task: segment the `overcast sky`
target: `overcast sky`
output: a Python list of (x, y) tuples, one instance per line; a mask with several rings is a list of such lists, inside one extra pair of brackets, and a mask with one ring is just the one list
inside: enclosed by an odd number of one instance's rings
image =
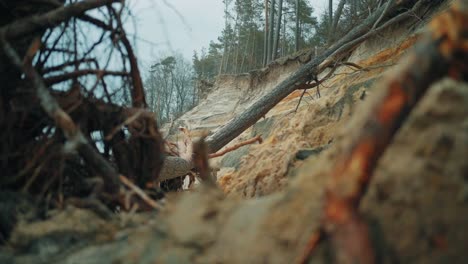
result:
[[(129, 0), (131, 10), (135, 18), (135, 27), (131, 21), (127, 22), (127, 31), (133, 33), (136, 29), (137, 43), (137, 52), (140, 62), (143, 67), (148, 67), (159, 54), (169, 54), (175, 51), (182, 53), (186, 58), (191, 60), (194, 50), (200, 51), (202, 47), (207, 47), (211, 40), (216, 40), (222, 30), (224, 23), (224, 12), (222, 0)], [(328, 0), (309, 0), (314, 7), (316, 17), (326, 6)]]

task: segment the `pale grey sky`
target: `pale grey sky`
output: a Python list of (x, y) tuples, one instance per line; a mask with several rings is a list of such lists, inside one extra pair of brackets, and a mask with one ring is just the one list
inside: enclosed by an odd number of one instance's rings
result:
[[(207, 47), (211, 40), (216, 40), (222, 30), (224, 23), (224, 13), (222, 0), (129, 0), (131, 10), (136, 19), (136, 32), (139, 39), (137, 42), (137, 52), (141, 65), (147, 68), (158, 54), (179, 51), (190, 61), (194, 50), (198, 51), (203, 47)], [(309, 0), (314, 7), (316, 16), (326, 7), (328, 0)], [(135, 30), (130, 20), (127, 24), (127, 31), (132, 32)]]

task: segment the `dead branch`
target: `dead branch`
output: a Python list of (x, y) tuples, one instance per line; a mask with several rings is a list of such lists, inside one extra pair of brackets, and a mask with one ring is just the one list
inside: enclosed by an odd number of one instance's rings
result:
[(209, 154), (208, 157), (209, 159), (222, 156), (227, 153), (235, 150), (243, 146), (255, 143), (256, 142), (258, 142), (260, 145), (263, 141), (260, 134), (259, 135), (255, 137), (245, 141), (239, 143), (233, 146), (227, 148), (222, 151), (215, 153)]
[(136, 57), (133, 51), (133, 49), (127, 37), (123, 27), (121, 19), (115, 9), (109, 6), (110, 11), (114, 16), (117, 22), (120, 33), (119, 37), (127, 53), (129, 59), (130, 65), (130, 72), (132, 77), (133, 87), (131, 91), (132, 95), (132, 103), (133, 107), (147, 107), (143, 85)]
[[(411, 9), (392, 18), (379, 27), (366, 32), (366, 33), (354, 39), (352, 39), (346, 42), (340, 47), (336, 50), (325, 60), (318, 66), (319, 69), (328, 67), (335, 60), (334, 58), (338, 57), (342, 54), (347, 52), (370, 37), (375, 35), (390, 26), (412, 17), (412, 15), (427, 4), (431, 0), (420, 0), (415, 3)], [(388, 9), (386, 4), (385, 6), (385, 10), (381, 11), (383, 12), (392, 13), (389, 11), (399, 5), (398, 2), (396, 5), (392, 6), (390, 10)]]
[(321, 79), (312, 83), (308, 81), (301, 84), (296, 88), (299, 90), (307, 90), (312, 88), (317, 87), (324, 82), (330, 78), (336, 70), (339, 65), (342, 65), (342, 63), (335, 63), (329, 72)]
[(129, 179), (122, 175), (119, 175), (119, 177), (120, 181), (137, 195), (146, 203), (154, 209), (160, 210), (164, 208), (163, 207), (155, 201), (149, 197), (146, 193), (137, 186), (130, 181)]
[[(466, 63), (468, 55), (467, 37), (468, 11), (467, 1), (458, 1), (449, 11), (436, 18), (430, 25), (431, 33), (427, 35), (425, 40), (415, 46), (407, 64), (392, 76), (385, 80), (381, 96), (373, 102), (361, 127), (362, 133), (355, 136), (348, 148), (341, 152), (341, 156), (337, 158), (334, 168), (331, 174), (332, 180), (327, 187), (323, 211), (323, 220), (322, 225), (326, 234), (331, 240), (335, 248), (339, 262), (345, 260), (358, 263), (374, 263), (375, 259), (369, 238), (367, 227), (357, 211), (361, 200), (373, 175), (377, 162), (399, 128), (407, 118), (410, 112), (425, 93), (431, 84), (448, 74), (455, 79), (467, 79), (468, 73), (468, 67)], [(314, 233), (310, 240), (315, 242), (318, 233)]]
[(111, 3), (120, 2), (119, 0), (84, 0), (58, 8), (41, 15), (36, 15), (26, 18), (17, 20), (0, 28), (0, 36), (5, 39), (15, 39), (49, 28), (54, 27), (70, 19), (71, 17), (78, 16), (89, 10), (111, 4)]
[[(20, 58), (16, 52), (4, 38), (3, 39), (0, 34), (0, 44), (4, 53), (14, 66), (21, 70), (32, 83), (36, 90), (36, 94), (40, 101), (42, 107), (49, 117), (54, 120), (56, 124), (63, 132), (68, 141), (65, 145), (65, 149), (69, 151), (77, 149), (85, 161), (103, 177), (106, 183), (107, 191), (111, 193), (117, 193), (119, 184), (116, 171), (94, 148), (90, 146), (86, 138), (70, 117), (60, 106), (54, 98), (49, 92), (40, 76), (36, 71), (31, 64), (23, 65)], [(37, 37), (31, 46), (40, 46), (36, 43), (40, 43), (40, 39)]]
[(386, 5), (386, 8), (385, 9), (380, 16), (376, 21), (372, 27), (372, 29), (375, 29), (380, 22), (384, 17), (385, 16), (386, 16), (390, 7), (394, 4), (395, 0), (389, 0)]
[(82, 58), (82, 59), (75, 61), (71, 61), (63, 63), (59, 65), (54, 66), (42, 69), (40, 72), (42, 74), (46, 74), (51, 72), (63, 70), (64, 68), (76, 65), (77, 64), (88, 63), (92, 63), (96, 64), (97, 63), (96, 59), (92, 58)]
[(79, 77), (87, 75), (94, 75), (101, 76), (101, 77), (106, 75), (115, 76), (127, 76), (131, 75), (127, 72), (121, 71), (111, 71), (96, 69), (83, 69), (55, 76), (48, 77), (44, 79), (45, 84), (49, 86), (55, 84), (70, 80)]
[(110, 133), (105, 136), (105, 140), (111, 140), (113, 136), (117, 133), (125, 126), (129, 125), (135, 121), (142, 115), (143, 111), (144, 110), (138, 109), (134, 114), (130, 116), (123, 122), (119, 125), (113, 128)]
[(351, 62), (341, 62), (341, 65), (349, 66), (357, 69), (363, 71), (369, 71), (369, 69), (367, 68), (365, 68), (355, 63)]
[(323, 238), (323, 232), (322, 230), (318, 230), (317, 232), (311, 235), (307, 244), (305, 248), (304, 255), (300, 256), (296, 263), (301, 264), (307, 264), (310, 257), (310, 252), (314, 252), (317, 247)]

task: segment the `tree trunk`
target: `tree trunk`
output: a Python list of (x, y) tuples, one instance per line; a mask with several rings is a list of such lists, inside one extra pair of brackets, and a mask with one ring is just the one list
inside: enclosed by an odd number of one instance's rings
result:
[(268, 38), (268, 45), (267, 60), (267, 64), (271, 61), (272, 55), (273, 42), (274, 34), (274, 16), (275, 4), (275, 0), (271, 0), (270, 11), (269, 27)]
[(334, 15), (333, 23), (331, 29), (332, 27), (332, 29), (329, 35), (330, 39), (329, 38), (329, 43), (332, 43), (334, 40), (335, 39), (339, 21), (340, 18), (345, 4), (347, 2), (344, 0), (340, 0), (338, 7)]
[(263, 57), (263, 61), (262, 63), (264, 67), (265, 67), (267, 63), (268, 45), (268, 39), (269, 25), (268, 6), (268, 0), (265, 0), (265, 17), (264, 36), (264, 44)]
[(329, 16), (329, 24), (328, 26), (329, 32), (330, 35), (331, 33), (333, 21), (333, 0), (329, 0), (329, 8), (328, 12)]
[(273, 45), (272, 54), (272, 60), (275, 60), (277, 57), (278, 43), (279, 43), (281, 24), (282, 14), (283, 0), (279, 0), (278, 5), (278, 14), (277, 19), (275, 36)]
[(289, 53), (289, 49), (287, 47), (286, 30), (286, 22), (287, 24), (286, 16), (283, 16), (283, 22), (282, 33), (283, 37), (281, 47), (282, 47), (281, 50), (282, 50), (281, 55), (282, 57)]

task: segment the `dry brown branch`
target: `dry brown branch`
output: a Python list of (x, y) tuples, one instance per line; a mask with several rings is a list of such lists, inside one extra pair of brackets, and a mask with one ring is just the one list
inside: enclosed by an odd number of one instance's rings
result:
[(78, 17), (78, 18), (83, 21), (90, 23), (96, 26), (105, 30), (112, 31), (113, 31), (113, 27), (100, 20), (85, 14), (82, 15)]
[(90, 75), (105, 76), (103, 75), (118, 76), (127, 76), (131, 75), (127, 72), (121, 71), (111, 71), (95, 69), (83, 69), (55, 76), (51, 76), (44, 79), (45, 84), (49, 86), (55, 84), (73, 79), (74, 79), (81, 76)]
[[(370, 37), (375, 35), (390, 26), (400, 22), (410, 17), (421, 8), (425, 6), (431, 0), (420, 0), (415, 3), (411, 9), (392, 18), (386, 22), (382, 25), (369, 31), (362, 35), (345, 43), (337, 49), (325, 60), (318, 66), (319, 71), (326, 68), (333, 63), (336, 58), (347, 52)], [(385, 4), (385, 9), (381, 12), (390, 12)], [(394, 8), (399, 5), (397, 4), (390, 8)], [(400, 4), (404, 2), (403, 0)]]
[(317, 87), (324, 82), (330, 78), (336, 70), (340, 63), (335, 63), (334, 65), (328, 73), (321, 79), (315, 82), (311, 83), (308, 81), (301, 84), (296, 88), (299, 90), (307, 90), (312, 88)]
[(133, 107), (147, 107), (143, 85), (136, 57), (133, 51), (133, 49), (127, 37), (123, 27), (121, 19), (115, 9), (110, 6), (109, 8), (111, 12), (114, 16), (117, 22), (120, 33), (119, 37), (127, 53), (128, 58), (130, 63), (130, 71), (133, 83), (133, 87), (131, 91), (132, 97), (132, 103)]
[(51, 11), (41, 15), (37, 15), (17, 20), (0, 28), (0, 36), (5, 39), (9, 39), (9, 40), (32, 34), (41, 30), (57, 26), (61, 23), (66, 21), (75, 16), (78, 16), (89, 10), (104, 6), (113, 3), (121, 1), (117, 0), (83, 0), (63, 7), (57, 8)]
[(351, 62), (341, 62), (341, 66), (342, 65), (353, 67), (359, 70), (365, 71), (369, 71), (369, 69), (367, 68), (365, 68), (355, 63)]
[(386, 5), (386, 8), (385, 9), (380, 16), (376, 21), (372, 27), (372, 30), (375, 29), (380, 22), (388, 13), (388, 11), (393, 4), (394, 4), (395, 0), (389, 0)]
[[(360, 202), (365, 193), (379, 159), (392, 139), (411, 111), (432, 83), (447, 75), (456, 79), (468, 79), (468, 68), (466, 64), (468, 56), (468, 28), (468, 6), (467, 1), (457, 1), (449, 11), (436, 18), (430, 25), (431, 31), (422, 42), (415, 46), (413, 53), (409, 55), (407, 64), (383, 82), (381, 94), (371, 105), (364, 123), (360, 126), (362, 133), (355, 135), (350, 144), (338, 157), (331, 173), (331, 180), (326, 190), (324, 206), (322, 227), (335, 248), (338, 262), (365, 263), (375, 263), (375, 258), (370, 241), (368, 228), (358, 212)], [(316, 241), (317, 232), (312, 235), (310, 241)], [(313, 247), (306, 250), (305, 257), (312, 252)]]
[(41, 74), (45, 74), (56, 71), (59, 71), (67, 67), (76, 65), (77, 64), (88, 63), (92, 63), (96, 64), (97, 63), (96, 59), (92, 58), (82, 58), (82, 59), (75, 61), (71, 61), (63, 63), (59, 65), (54, 66), (42, 69), (40, 72)]
[(260, 145), (263, 141), (260, 134), (259, 135), (255, 137), (245, 141), (239, 143), (227, 148), (222, 151), (215, 153), (210, 154), (209, 153), (208, 158), (213, 158), (222, 156), (227, 153), (235, 150), (243, 146), (255, 143), (256, 142), (258, 142)]
[(318, 231), (310, 236), (309, 240), (306, 246), (306, 250), (304, 251), (304, 255), (300, 256), (296, 263), (301, 264), (307, 264), (310, 256), (309, 255), (311, 251), (312, 253), (316, 249), (320, 242), (323, 238), (323, 235), (321, 230)]
[(120, 181), (137, 195), (146, 203), (154, 209), (160, 210), (164, 208), (163, 207), (155, 201), (149, 197), (146, 193), (137, 186), (130, 181), (129, 179), (122, 175), (119, 175), (119, 177)]
[[(134, 107), (147, 107), (145, 96), (144, 95), (143, 82), (142, 82), (136, 57), (133, 51), (131, 44), (126, 35), (119, 15), (117, 11), (111, 7), (109, 7), (110, 12), (114, 17), (116, 19), (118, 28), (119, 34), (115, 40), (120, 40), (122, 43), (127, 53), (130, 63), (130, 74), (132, 78), (133, 85), (133, 89), (131, 90), (132, 96), (132, 103)], [(115, 30), (109, 25), (97, 19), (87, 15), (83, 15), (78, 18), (105, 30), (114, 32)]]

